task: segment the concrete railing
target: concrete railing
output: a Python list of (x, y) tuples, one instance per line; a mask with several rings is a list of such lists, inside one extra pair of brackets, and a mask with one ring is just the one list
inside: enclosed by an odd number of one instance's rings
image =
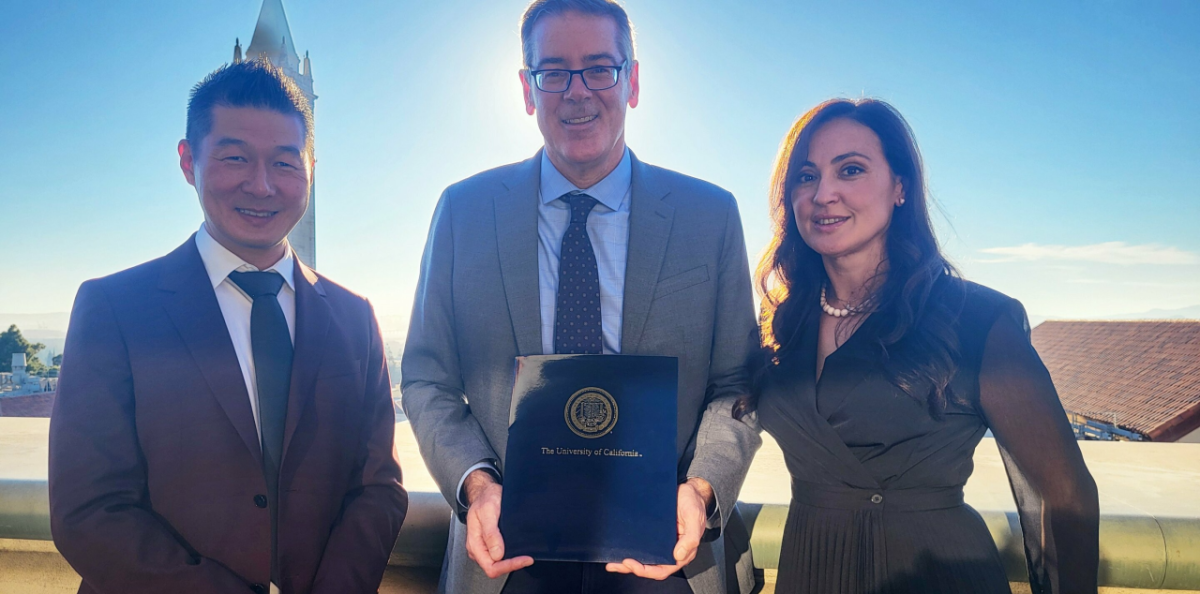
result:
[[(1101, 586), (1141, 590), (1200, 590), (1200, 518), (1157, 519), (1145, 516), (1121, 516), (1103, 515), (1100, 527), (1100, 561), (1099, 582)], [(739, 503), (751, 533), (751, 544), (756, 566), (770, 573), (778, 568), (783, 531), (788, 510), (786, 506)], [(1000, 551), (1009, 579), (1014, 582), (1028, 582), (1020, 523), (1015, 512), (980, 511)]]
[[(1100, 583), (1111, 591), (1148, 590), (1200, 591), (1200, 518), (1171, 519), (1104, 515), (1101, 521), (1101, 550)], [(0, 480), (0, 594), (17, 593), (25, 594), (73, 592), (80, 580), (55, 551), (50, 536), (47, 483), (43, 481)], [(410, 492), (410, 510), (393, 553), (381, 593), (432, 592), (445, 550), (451, 512), (439, 493)], [(767, 592), (773, 591), (787, 506), (739, 503), (751, 535), (751, 544), (756, 566), (763, 571)], [(1011, 581), (1027, 581), (1019, 522), (1013, 513), (981, 511), (1002, 555)]]

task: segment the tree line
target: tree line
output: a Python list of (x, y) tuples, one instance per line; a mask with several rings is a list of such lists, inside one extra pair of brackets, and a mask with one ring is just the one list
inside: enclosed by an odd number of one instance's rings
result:
[(54, 355), (49, 366), (38, 358), (38, 353), (47, 347), (43, 343), (30, 343), (22, 334), (17, 325), (13, 324), (5, 331), (0, 333), (0, 372), (12, 373), (12, 355), (22, 353), (26, 354), (26, 374), (46, 377), (56, 377), (61, 364), (62, 354)]

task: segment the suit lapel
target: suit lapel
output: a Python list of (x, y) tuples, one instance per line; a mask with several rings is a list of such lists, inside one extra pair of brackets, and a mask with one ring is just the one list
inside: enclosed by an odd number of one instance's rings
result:
[(626, 272), (624, 288), (621, 351), (626, 354), (637, 354), (656, 284), (660, 274), (673, 222), (674, 208), (663, 200), (671, 192), (658, 178), (654, 171), (637, 159), (631, 152), (632, 179), (630, 223)]
[(315, 385), (326, 343), (325, 338), (330, 326), (331, 310), (324, 289), (315, 273), (296, 258), (295, 263), (296, 312), (295, 321), (295, 344), (284, 437), (284, 458), (303, 413), (315, 395)]
[(874, 479), (824, 415), (820, 413), (818, 400), (823, 392), (830, 391), (836, 394), (850, 392), (865, 376), (850, 369), (838, 368), (836, 359), (831, 366), (832, 353), (826, 360), (820, 379), (816, 379), (816, 360), (818, 348), (818, 327), (816, 323), (805, 324), (802, 348), (791, 364), (799, 366), (793, 390), (798, 400), (797, 413), (811, 433), (812, 437), (844, 471), (839, 477), (847, 484), (859, 488), (879, 488), (878, 482)]
[(520, 164), (512, 177), (505, 184), (506, 190), (494, 196), (494, 209), (499, 258), (505, 294), (520, 356), (542, 354), (537, 243), (537, 209), (541, 151), (532, 158)]
[(196, 247), (194, 235), (186, 243), (167, 256), (158, 287), (163, 291), (164, 306), (210, 389), (257, 463), (261, 464), (261, 447), (243, 375), (219, 305), (202, 260)]

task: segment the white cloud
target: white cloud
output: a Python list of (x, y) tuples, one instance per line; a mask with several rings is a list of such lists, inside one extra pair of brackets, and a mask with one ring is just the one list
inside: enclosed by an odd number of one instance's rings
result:
[(1130, 245), (1124, 242), (1106, 242), (1097, 244), (1078, 246), (1048, 245), (1028, 243), (1019, 246), (987, 248), (979, 251), (998, 257), (982, 261), (987, 263), (1033, 261), (1058, 261), (1087, 262), (1124, 265), (1145, 264), (1172, 265), (1185, 265), (1200, 264), (1200, 254), (1156, 244)]

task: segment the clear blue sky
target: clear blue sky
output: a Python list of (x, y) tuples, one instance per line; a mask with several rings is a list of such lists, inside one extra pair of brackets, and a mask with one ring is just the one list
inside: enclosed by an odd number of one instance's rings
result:
[[(931, 189), (944, 211), (937, 224), (945, 247), (968, 277), (1020, 298), (1036, 316), (1089, 317), (1200, 305), (1200, 4), (1194, 1), (911, 2), (627, 0), (635, 25), (643, 86), (640, 106), (629, 114), (627, 139), (641, 159), (713, 181), (733, 191), (741, 205), (750, 253), (756, 256), (769, 238), (764, 194), (775, 151), (793, 118), (831, 96), (875, 96), (892, 102), (909, 120), (925, 153)], [(0, 8), (0, 314), (67, 311), (79, 283), (161, 255), (181, 243), (202, 221), (195, 194), (180, 175), (174, 146), (183, 133), (188, 89), (231, 55), (235, 36), (248, 44), (259, 10), (260, 0), (114, 2), (2, 2)], [(524, 114), (518, 81), (520, 0), (342, 3), (284, 0), (296, 47), (311, 54), (316, 93), (318, 257), (321, 271), (371, 298), (388, 326), (401, 328), (410, 306), (432, 206), (445, 186), (478, 171), (532, 156), (541, 143), (534, 119)]]

